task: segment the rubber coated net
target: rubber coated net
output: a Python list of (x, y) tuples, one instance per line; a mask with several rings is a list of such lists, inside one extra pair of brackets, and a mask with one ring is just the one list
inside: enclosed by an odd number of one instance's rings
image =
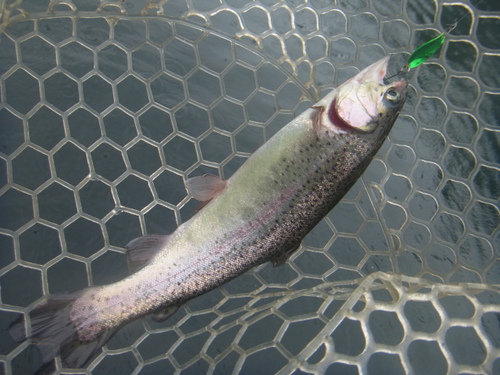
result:
[(3, 0), (0, 11), (0, 374), (29, 374), (41, 365), (41, 357), (25, 343), (15, 343), (6, 331), (13, 320), (29, 311), (49, 294), (109, 283), (128, 275), (124, 246), (132, 239), (146, 233), (169, 233), (194, 214), (197, 203), (190, 200), (183, 183), (189, 177), (209, 172), (227, 178), (269, 137), (327, 92), (385, 54), (393, 54), (389, 73), (396, 73), (416, 47), (442, 33), (452, 22), (461, 19), (438, 53), (408, 74), (411, 92), (392, 133), (364, 175), (335, 209), (305, 238), (301, 247), (283, 267), (264, 265), (185, 305), (168, 322), (156, 323), (150, 318), (139, 319), (118, 332), (84, 371), (89, 374), (325, 374), (500, 374), (500, 126), (500, 5), (495, 1), (370, 0), (250, 1), (237, 0), (77, 1)]

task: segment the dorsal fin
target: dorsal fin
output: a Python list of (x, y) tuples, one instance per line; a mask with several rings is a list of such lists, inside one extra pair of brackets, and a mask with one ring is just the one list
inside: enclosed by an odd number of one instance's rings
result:
[(186, 188), (189, 194), (190, 194), (197, 200), (203, 202), (208, 202), (223, 191), (227, 184), (227, 181), (217, 176), (210, 174), (204, 174), (206, 175), (193, 177), (186, 180)]
[(136, 272), (148, 264), (151, 260), (166, 244), (170, 236), (168, 235), (146, 235), (148, 236), (139, 237), (129, 242), (126, 246), (129, 265), (131, 272)]

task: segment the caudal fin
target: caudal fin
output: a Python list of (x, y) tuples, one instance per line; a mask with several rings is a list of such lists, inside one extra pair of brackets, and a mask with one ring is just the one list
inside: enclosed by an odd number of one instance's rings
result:
[[(51, 367), (53, 359), (59, 354), (65, 367), (74, 368), (80, 368), (104, 345), (115, 331), (106, 331), (102, 334), (92, 341), (81, 341), (78, 336), (77, 325), (72, 320), (70, 315), (74, 301), (81, 295), (81, 292), (69, 294), (62, 294), (50, 296), (46, 303), (36, 308), (30, 313), (31, 327), (31, 338), (33, 343), (39, 350), (42, 355), (44, 366), (41, 372), (46, 373), (47, 369)], [(27, 338), (23, 320), (14, 322), (9, 331), (14, 340), (18, 341), (22, 341)]]

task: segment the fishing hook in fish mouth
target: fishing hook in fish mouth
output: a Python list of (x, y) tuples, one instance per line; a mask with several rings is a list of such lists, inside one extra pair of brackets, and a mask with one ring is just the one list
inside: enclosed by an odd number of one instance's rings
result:
[(384, 77), (383, 81), (385, 85), (388, 85), (390, 83), (389, 80), (397, 76), (401, 76), (405, 75), (409, 72), (410, 68), (409, 68), (408, 64), (406, 64), (396, 73), (395, 74), (388, 77)]
[(447, 33), (448, 34), (456, 28), (458, 24), (466, 15), (465, 15), (448, 26), (445, 32), (418, 47), (409, 58), (407, 63), (396, 73), (390, 76), (383, 79), (384, 84), (388, 84), (390, 79), (395, 77), (399, 75), (404, 75), (408, 73), (411, 69), (421, 64), (426, 61), (429, 57), (439, 49), (444, 42)]

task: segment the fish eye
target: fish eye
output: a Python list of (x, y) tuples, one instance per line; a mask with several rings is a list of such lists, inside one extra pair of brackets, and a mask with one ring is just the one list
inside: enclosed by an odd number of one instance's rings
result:
[(399, 102), (401, 96), (399, 92), (392, 88), (388, 90), (387, 91), (385, 95), (386, 99), (387, 99), (392, 102)]

